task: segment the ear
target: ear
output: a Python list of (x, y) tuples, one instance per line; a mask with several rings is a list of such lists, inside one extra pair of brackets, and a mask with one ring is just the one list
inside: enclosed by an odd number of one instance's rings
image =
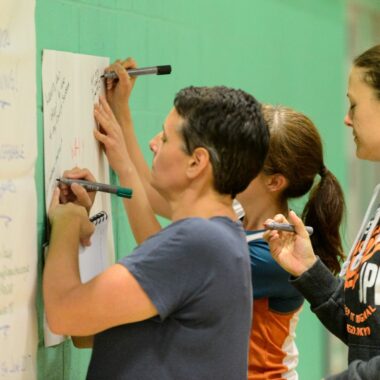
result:
[(288, 185), (288, 181), (283, 175), (278, 173), (278, 174), (269, 175), (267, 178), (266, 183), (268, 189), (272, 192), (279, 192), (284, 190)]
[(206, 148), (200, 147), (196, 147), (198, 148), (195, 148), (190, 158), (188, 163), (187, 174), (189, 178), (193, 178), (197, 177), (200, 173), (208, 167), (208, 164), (211, 164), (210, 159), (209, 153)]

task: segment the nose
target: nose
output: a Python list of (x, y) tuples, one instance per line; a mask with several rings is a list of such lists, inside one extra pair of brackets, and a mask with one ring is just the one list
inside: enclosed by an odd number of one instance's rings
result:
[(352, 127), (352, 121), (349, 111), (344, 118), (344, 124), (348, 127)]
[(160, 132), (150, 140), (149, 144), (150, 150), (154, 153), (156, 153), (158, 149), (159, 140), (162, 133), (163, 132)]

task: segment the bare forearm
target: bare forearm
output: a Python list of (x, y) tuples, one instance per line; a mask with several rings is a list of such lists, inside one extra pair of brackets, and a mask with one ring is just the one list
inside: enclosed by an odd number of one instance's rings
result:
[(125, 199), (123, 202), (133, 234), (137, 243), (140, 244), (148, 238), (158, 232), (161, 228), (161, 227), (156, 218), (139, 176), (134, 167), (133, 164), (130, 164), (128, 170), (122, 173), (119, 173), (119, 181), (122, 186), (133, 188), (133, 195), (132, 199)]
[(122, 129), (126, 146), (132, 161), (139, 175), (148, 199), (154, 212), (157, 214), (170, 219), (171, 215), (170, 207), (166, 200), (152, 187), (150, 170), (140, 148), (134, 129), (131, 114), (128, 106), (126, 106), (122, 113), (120, 111), (118, 119)]
[(43, 277), (43, 288), (45, 308), (49, 324), (53, 331), (55, 330), (60, 318), (66, 318), (61, 312), (64, 307), (64, 301), (67, 294), (81, 284), (78, 263), (79, 233), (79, 223), (75, 218), (72, 220), (65, 220), (59, 221), (53, 225), (51, 237)]

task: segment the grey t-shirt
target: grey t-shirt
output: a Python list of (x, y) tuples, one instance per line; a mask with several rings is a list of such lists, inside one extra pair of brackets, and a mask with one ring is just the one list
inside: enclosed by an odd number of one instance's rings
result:
[(247, 378), (247, 358), (249, 334), (251, 325), (252, 295), (249, 256), (244, 232), (240, 224), (222, 216), (209, 219), (189, 218), (175, 222), (136, 248), (134, 252), (120, 261), (131, 272), (158, 310), (159, 316), (141, 322), (117, 326), (96, 335), (87, 379), (131, 379), (136, 380), (155, 379), (195, 380), (211, 379), (241, 380)]

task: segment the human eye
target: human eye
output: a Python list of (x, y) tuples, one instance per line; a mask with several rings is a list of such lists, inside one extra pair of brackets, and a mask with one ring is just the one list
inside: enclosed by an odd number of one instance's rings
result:
[(355, 103), (350, 101), (349, 104), (349, 113), (352, 115), (354, 112), (355, 111), (356, 105)]
[(161, 140), (163, 143), (167, 142), (167, 138), (165, 133), (162, 133), (161, 136)]
[(349, 113), (351, 113), (355, 110), (356, 104), (356, 103), (353, 98), (352, 95), (353, 94), (347, 93), (348, 109)]

